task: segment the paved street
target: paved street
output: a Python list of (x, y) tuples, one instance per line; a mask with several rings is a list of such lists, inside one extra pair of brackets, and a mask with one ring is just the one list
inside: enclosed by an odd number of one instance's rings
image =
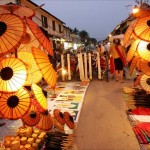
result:
[(117, 81), (113, 80), (109, 82), (97, 80), (92, 80), (94, 81), (91, 81), (87, 91), (79, 120), (79, 121), (76, 133), (76, 141), (75, 139), (77, 149), (80, 150), (140, 150), (140, 148), (134, 133), (128, 120), (125, 112), (127, 109), (127, 107), (122, 97), (121, 91), (121, 87), (126, 86), (132, 85), (131, 79), (124, 82), (126, 83), (115, 82)]

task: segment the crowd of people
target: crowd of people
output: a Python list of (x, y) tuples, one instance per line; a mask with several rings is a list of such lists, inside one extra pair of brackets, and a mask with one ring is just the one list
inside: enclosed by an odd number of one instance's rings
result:
[[(126, 60), (126, 50), (121, 44), (121, 43), (120, 39), (113, 39), (113, 40), (110, 44), (106, 43), (100, 44), (96, 46), (95, 50), (87, 51), (86, 50), (84, 47), (80, 47), (76, 50), (71, 49), (67, 51), (68, 50), (65, 50), (62, 44), (58, 44), (57, 48), (54, 51), (54, 59), (53, 61), (54, 67), (56, 70), (57, 71), (60, 67), (61, 69), (61, 55), (64, 54), (64, 58), (67, 58), (67, 55), (69, 52), (70, 56), (71, 71), (72, 75), (77, 74), (78, 74), (79, 70), (78, 69), (78, 63), (77, 54), (80, 53), (84, 52), (91, 53), (91, 57), (92, 67), (93, 73), (95, 70), (96, 72), (98, 67), (97, 58), (97, 51), (100, 55), (100, 65), (102, 70), (109, 69), (110, 71), (111, 76), (114, 77), (116, 81), (120, 81), (122, 84), (124, 81), (124, 67), (127, 65)], [(109, 62), (108, 63), (110, 64), (107, 65), (106, 59), (106, 55), (108, 55)], [(65, 66), (67, 66), (67, 60), (65, 59)]]

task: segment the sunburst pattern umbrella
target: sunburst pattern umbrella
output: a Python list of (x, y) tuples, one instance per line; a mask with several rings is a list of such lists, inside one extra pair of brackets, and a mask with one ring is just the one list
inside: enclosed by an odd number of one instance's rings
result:
[(150, 16), (150, 9), (149, 8), (146, 8), (142, 9), (138, 9), (140, 10), (136, 13), (132, 15), (138, 18), (145, 17), (146, 17)]
[(140, 41), (139, 45), (138, 43), (137, 51), (140, 57), (143, 57), (141, 58), (147, 61), (150, 61), (150, 42)]
[(34, 95), (36, 99), (44, 110), (46, 110), (48, 106), (47, 97), (47, 92), (42, 89), (42, 88), (37, 85), (33, 83), (31, 87)]
[(0, 62), (0, 91), (5, 92), (12, 92), (17, 91), (20, 87), (24, 85), (26, 78), (27, 71), (26, 68), (25, 64), (19, 59), (17, 58), (13, 58), (9, 57), (11, 58), (3, 58)]
[(150, 92), (150, 76), (144, 75), (143, 75), (140, 80), (140, 84), (143, 89), (148, 92)]
[(135, 40), (131, 45), (131, 46), (127, 54), (127, 59), (126, 57), (127, 61), (128, 62), (129, 62), (133, 59), (134, 55), (137, 50), (138, 45), (140, 41), (141, 40)]
[(21, 40), (21, 45), (19, 46), (18, 51), (22, 51), (31, 52), (31, 47), (35, 46), (33, 47), (39, 47), (40, 44), (36, 38), (33, 34), (28, 26), (27, 25), (26, 33), (22, 41)]
[(25, 6), (18, 5), (14, 4), (7, 4), (5, 5), (0, 5), (0, 14), (8, 13), (17, 15), (18, 16), (22, 18), (27, 17), (33, 17), (35, 14), (35, 12), (31, 9)]
[(129, 26), (126, 31), (124, 35), (123, 42), (123, 46), (127, 47), (129, 45), (134, 41), (132, 40), (135, 36), (133, 34), (133, 30), (136, 24), (138, 19), (137, 19), (133, 21)]
[(52, 64), (51, 64), (47, 55), (45, 52), (37, 48), (33, 47), (32, 48), (32, 52), (33, 54), (38, 67), (39, 67), (40, 70), (46, 82), (53, 88), (55, 88), (57, 80), (57, 74), (55, 70), (53, 68)]
[(26, 52), (20, 51), (16, 54), (18, 54), (18, 58), (22, 60), (26, 64), (27, 70), (28, 75), (27, 73), (27, 78), (25, 84), (26, 85), (31, 85), (33, 83), (37, 83), (42, 79), (42, 75), (39, 69), (38, 68), (38, 67), (35, 61), (32, 53), (30, 52)]
[(2, 113), (3, 117), (7, 119), (11, 119), (13, 120), (21, 118), (24, 114), (25, 115), (28, 110), (30, 106), (31, 98), (30, 100), (30, 95), (26, 89), (22, 88), (20, 88), (17, 92), (13, 93), (2, 93), (2, 94), (0, 98), (0, 112)]
[(140, 67), (140, 70), (146, 75), (150, 76), (150, 62), (144, 61), (140, 61), (140, 65), (139, 63)]
[(32, 100), (31, 103), (30, 109), (28, 110), (27, 114), (26, 114), (21, 118), (24, 124), (30, 126), (34, 126), (39, 122), (40, 118), (40, 113), (38, 109), (38, 105), (37, 104), (36, 106), (34, 101), (36, 100)]
[(27, 25), (28, 25), (32, 32), (40, 43), (48, 53), (52, 56), (53, 56), (53, 53), (52, 44), (44, 34), (42, 30), (41, 30), (37, 24), (30, 19), (29, 18), (25, 18)]
[(135, 27), (134, 28), (133, 33), (140, 39), (145, 41), (150, 42), (150, 17), (149, 16), (147, 17), (143, 17), (139, 18), (137, 22)]
[(44, 112), (40, 114), (40, 120), (36, 126), (36, 128), (40, 129), (41, 130), (47, 131), (51, 129), (52, 129), (53, 125), (52, 119), (50, 113), (49, 114), (48, 110), (44, 111)]
[(25, 33), (26, 29), (25, 27), (26, 27), (22, 19), (19, 17), (15, 15), (7, 14), (0, 14), (0, 57), (4, 56), (4, 55), (12, 52), (15, 51), (15, 50), (20, 44), (23, 37)]

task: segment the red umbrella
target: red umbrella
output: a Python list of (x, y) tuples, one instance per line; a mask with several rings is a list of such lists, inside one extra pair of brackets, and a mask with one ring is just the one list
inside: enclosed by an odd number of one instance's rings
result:
[(66, 124), (70, 129), (74, 129), (75, 127), (74, 119), (73, 118), (69, 112), (64, 112), (64, 119)]
[(65, 124), (65, 119), (64, 121), (63, 113), (58, 109), (54, 109), (53, 113), (54, 115), (54, 116), (59, 123), (63, 125)]
[(42, 30), (41, 30), (37, 24), (30, 19), (29, 18), (25, 18), (27, 24), (31, 30), (32, 32), (39, 42), (52, 57), (53, 55), (53, 53), (52, 44), (44, 34)]
[(36, 100), (33, 100), (32, 99), (30, 108), (27, 113), (27, 114), (22, 117), (22, 120), (24, 124), (30, 126), (34, 126), (39, 122), (40, 118), (40, 113), (37, 106), (39, 105), (35, 105), (35, 102), (32, 102)]
[(21, 43), (23, 36), (25, 35), (26, 27), (22, 19), (19, 17), (15, 15), (9, 14), (0, 14), (0, 57), (1, 57), (7, 54), (15, 51), (16, 49)]
[(20, 88), (17, 92), (13, 93), (2, 93), (0, 99), (0, 111), (4, 118), (8, 119), (12, 119), (13, 120), (22, 118), (23, 115), (25, 115), (30, 107), (30, 101), (31, 103), (30, 95), (26, 89), (24, 88)]
[(8, 13), (17, 15), (18, 16), (22, 18), (26, 17), (30, 17), (30, 18), (34, 16), (35, 14), (35, 12), (31, 9), (25, 6), (18, 5), (10, 3), (11, 4), (1, 5), (0, 6), (0, 14)]
[(40, 120), (36, 126), (36, 128), (40, 129), (41, 130), (47, 131), (51, 129), (52, 129), (53, 125), (52, 119), (50, 113), (49, 114), (48, 110), (44, 111), (44, 112), (40, 114)]

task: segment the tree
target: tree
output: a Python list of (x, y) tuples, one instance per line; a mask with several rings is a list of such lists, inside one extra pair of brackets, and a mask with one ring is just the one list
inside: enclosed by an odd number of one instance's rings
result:
[(85, 30), (83, 30), (79, 32), (79, 35), (81, 39), (81, 43), (82, 42), (86, 44), (88, 42), (89, 36), (88, 32), (85, 31)]
[(73, 33), (75, 34), (79, 34), (79, 30), (76, 28), (74, 28)]

